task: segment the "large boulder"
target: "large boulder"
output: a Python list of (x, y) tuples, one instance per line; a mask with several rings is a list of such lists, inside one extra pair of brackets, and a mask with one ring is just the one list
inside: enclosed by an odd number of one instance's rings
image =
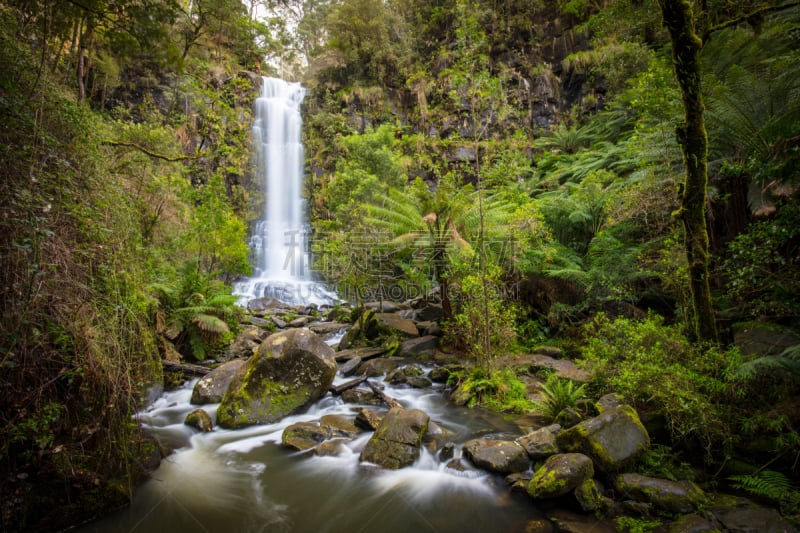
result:
[(534, 460), (543, 459), (560, 452), (556, 440), (556, 435), (561, 429), (561, 425), (554, 424), (531, 432), (517, 439), (517, 441), (525, 450), (530, 458)]
[(599, 469), (608, 472), (617, 471), (639, 459), (649, 446), (649, 437), (636, 412), (631, 406), (621, 405), (606, 410), (598, 416), (584, 421), (557, 434), (556, 439), (561, 451), (578, 452), (588, 455)]
[(360, 460), (370, 462), (389, 469), (397, 469), (412, 465), (418, 458), (422, 441), (427, 431), (430, 417), (422, 411), (415, 409), (406, 409), (399, 407), (394, 407), (387, 413), (361, 453)]
[(325, 394), (333, 381), (337, 369), (333, 349), (312, 332), (305, 329), (295, 329), (271, 335), (263, 342), (254, 356), (236, 372), (217, 412), (218, 425), (227, 428), (240, 428), (255, 424), (273, 423), (290, 414), (300, 412)]
[(235, 358), (242, 358), (246, 359), (253, 355), (263, 340), (270, 334), (269, 330), (253, 325), (247, 325), (242, 330), (231, 343), (225, 354), (226, 358), (232, 359)]
[(529, 461), (526, 451), (522, 446), (512, 441), (485, 439), (478, 438), (467, 441), (463, 446), (463, 454), (476, 466), (493, 472), (506, 473), (520, 472), (528, 469)]
[(221, 365), (210, 372), (200, 379), (195, 385), (192, 392), (191, 401), (192, 404), (200, 405), (212, 403), (219, 403), (229, 386), (236, 372), (245, 364), (245, 360), (241, 359), (235, 359)]
[(535, 499), (542, 499), (553, 498), (565, 495), (579, 487), (587, 480), (593, 478), (594, 472), (592, 460), (586, 455), (578, 453), (552, 455), (545, 462), (534, 474), (528, 485), (528, 494)]
[(439, 338), (432, 335), (426, 335), (424, 336), (405, 340), (401, 342), (396, 352), (396, 355), (402, 357), (409, 357), (432, 356), (434, 355), (439, 344)]
[(624, 473), (615, 478), (615, 489), (620, 496), (652, 504), (655, 507), (668, 512), (679, 513), (692, 513), (705, 499), (705, 495), (699, 487), (690, 481), (674, 481), (650, 477), (632, 473)]

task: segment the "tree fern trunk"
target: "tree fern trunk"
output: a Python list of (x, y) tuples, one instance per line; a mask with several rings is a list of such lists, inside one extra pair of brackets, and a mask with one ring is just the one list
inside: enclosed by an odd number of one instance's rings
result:
[(704, 120), (704, 108), (698, 59), (702, 43), (695, 31), (692, 7), (688, 0), (659, 0), (664, 24), (670, 33), (676, 77), (680, 86), (685, 115), (685, 122), (677, 127), (677, 137), (682, 149), (686, 171), (686, 179), (681, 191), (681, 206), (680, 215), (685, 231), (685, 244), (688, 263), (693, 307), (693, 328), (697, 339), (717, 341), (717, 331), (710, 288), (708, 267), (709, 259), (709, 241), (706, 223), (708, 140)]

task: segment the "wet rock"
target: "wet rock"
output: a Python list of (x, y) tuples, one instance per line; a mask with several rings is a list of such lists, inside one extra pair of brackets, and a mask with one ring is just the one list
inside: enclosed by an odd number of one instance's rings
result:
[(316, 334), (306, 329), (294, 329), (272, 335), (263, 342), (254, 356), (236, 372), (217, 412), (219, 426), (230, 428), (239, 428), (255, 424), (272, 423), (288, 415), (302, 411), (325, 394), (333, 381), (337, 369), (333, 349), (323, 342)]
[(584, 421), (571, 428), (559, 432), (555, 438), (561, 450), (569, 452), (580, 452), (589, 456), (597, 467), (606, 472), (617, 471), (636, 461), (649, 448), (649, 437), (635, 410), (631, 406), (623, 405), (605, 411), (596, 417)]
[(485, 439), (474, 439), (464, 443), (463, 448), (464, 455), (476, 466), (490, 471), (502, 473), (511, 473), (525, 470), (530, 466), (527, 454), (522, 446), (512, 441)]
[(591, 515), (573, 513), (565, 509), (557, 508), (547, 512), (547, 518), (553, 522), (557, 527), (556, 531), (560, 533), (618, 533), (618, 529), (612, 519), (608, 518), (601, 518)]
[(212, 403), (219, 403), (229, 386), (235, 374), (246, 362), (244, 359), (235, 359), (219, 366), (201, 378), (195, 385), (192, 392), (191, 403), (196, 405), (200, 405)]
[(308, 324), (313, 321), (313, 317), (307, 316), (302, 316), (290, 321), (288, 324), (289, 327), (297, 328), (306, 326)]
[(410, 339), (401, 342), (396, 353), (397, 356), (404, 357), (411, 357), (430, 356), (434, 355), (439, 343), (439, 337), (431, 335), (427, 335), (422, 337)]
[(338, 322), (316, 322), (318, 323), (311, 324), (308, 329), (317, 334), (322, 335), (327, 335), (337, 333), (350, 327), (350, 324), (346, 323)]
[(698, 505), (704, 502), (705, 496), (702, 490), (690, 481), (674, 481), (650, 477), (638, 474), (626, 473), (615, 477), (615, 488), (619, 496), (649, 503), (655, 507), (669, 512), (680, 513), (690, 513), (696, 510)]
[(329, 414), (323, 416), (320, 420), (320, 425), (334, 429), (342, 432), (348, 436), (353, 436), (361, 431), (355, 424), (353, 419), (341, 415)]
[(360, 388), (354, 388), (343, 392), (341, 396), (342, 400), (347, 403), (367, 405), (382, 405), (382, 400), (375, 395), (372, 391)]
[(422, 389), (430, 387), (434, 384), (432, 382), (429, 378), (422, 376), (414, 376), (407, 378), (406, 383), (410, 386), (414, 388)]
[(554, 525), (550, 521), (543, 519), (534, 519), (536, 520), (531, 520), (526, 523), (524, 531), (526, 533), (554, 533), (556, 530)]
[(377, 301), (373, 302), (368, 302), (363, 305), (367, 309), (374, 310), (378, 312), (387, 313), (393, 313), (397, 312), (401, 310), (401, 305), (393, 302), (386, 301), (380, 302)]
[(300, 451), (312, 448), (326, 441), (335, 437), (350, 437), (354, 434), (353, 432), (343, 431), (337, 428), (312, 422), (299, 422), (286, 427), (283, 432), (281, 441), (283, 445)]
[(383, 419), (383, 414), (375, 410), (366, 408), (361, 408), (356, 415), (354, 422), (354, 425), (359, 428), (369, 431), (377, 430)]
[(188, 414), (184, 420), (184, 424), (195, 428), (203, 432), (211, 432), (213, 429), (213, 423), (209, 414), (203, 409), (196, 409)]
[(421, 376), (425, 371), (417, 365), (413, 364), (399, 367), (389, 372), (383, 380), (394, 385), (406, 383), (409, 377)]
[(525, 450), (530, 458), (534, 460), (543, 459), (555, 454), (559, 453), (559, 450), (555, 435), (562, 429), (557, 423), (549, 426), (530, 432), (523, 436), (518, 438), (517, 441)]
[(357, 375), (364, 375), (370, 377), (377, 377), (391, 372), (405, 362), (405, 359), (391, 358), (379, 358), (367, 361), (362, 364), (357, 371)]
[(455, 450), (456, 445), (452, 442), (446, 442), (442, 447), (439, 452), (440, 461), (443, 461), (454, 458)]
[(266, 298), (258, 298), (250, 300), (247, 305), (247, 309), (253, 314), (261, 314), (272, 313), (278, 310), (285, 309), (287, 305), (274, 298), (264, 297)]
[(346, 441), (345, 439), (333, 439), (322, 442), (315, 447), (313, 449), (314, 454), (318, 456), (335, 456), (340, 454), (344, 449)]
[(357, 356), (350, 359), (343, 364), (342, 365), (339, 370), (343, 376), (351, 376), (355, 374), (358, 368), (362, 363), (362, 359)]
[(583, 419), (582, 415), (575, 409), (570, 407), (566, 407), (559, 412), (555, 418), (554, 422), (564, 428), (570, 428), (575, 426), (580, 423)]
[(444, 318), (444, 311), (442, 305), (433, 303), (429, 303), (424, 307), (418, 309), (417, 316), (419, 321), (438, 322)]
[(395, 407), (388, 412), (360, 455), (360, 460), (373, 463), (388, 469), (397, 469), (412, 465), (419, 456), (422, 440), (427, 431), (429, 420), (428, 414), (416, 409), (407, 409)]
[(269, 319), (273, 322), (273, 324), (276, 326), (280, 329), (283, 329), (287, 327), (287, 323), (283, 320), (278, 317), (274, 316)]
[(357, 348), (337, 351), (335, 357), (337, 362), (349, 360), (355, 357), (359, 357), (363, 362), (374, 358), (386, 353), (386, 348), (382, 347), (363, 347), (361, 348)]
[(593, 478), (594, 472), (592, 460), (586, 455), (578, 453), (557, 454), (548, 458), (542, 467), (536, 470), (528, 486), (528, 494), (535, 499), (544, 499), (562, 496), (574, 490), (587, 480)]
[(407, 338), (413, 338), (418, 336), (418, 332), (416, 326), (413, 321), (401, 317), (393, 313), (376, 313), (374, 317), (378, 330), (375, 334), (384, 334), (390, 336), (395, 336), (402, 339)]

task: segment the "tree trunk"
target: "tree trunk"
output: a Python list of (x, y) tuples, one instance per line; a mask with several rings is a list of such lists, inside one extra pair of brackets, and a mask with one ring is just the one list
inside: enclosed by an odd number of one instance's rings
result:
[(702, 42), (695, 31), (691, 3), (687, 0), (659, 0), (664, 24), (670, 33), (676, 77), (680, 86), (686, 121), (676, 128), (677, 139), (682, 149), (687, 178), (680, 189), (681, 201), (680, 217), (685, 228), (685, 244), (688, 263), (693, 310), (693, 328), (696, 339), (714, 341), (718, 339), (709, 281), (709, 241), (706, 223), (708, 140), (704, 120), (704, 107), (701, 89), (700, 69), (698, 61)]

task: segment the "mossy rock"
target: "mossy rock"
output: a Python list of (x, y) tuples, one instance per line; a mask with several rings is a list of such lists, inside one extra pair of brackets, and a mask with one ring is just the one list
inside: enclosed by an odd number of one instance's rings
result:
[(535, 499), (544, 499), (553, 498), (565, 495), (573, 491), (586, 481), (593, 478), (594, 468), (592, 461), (588, 456), (578, 453), (569, 453), (550, 456), (541, 467), (537, 469), (528, 485), (528, 494)]
[(464, 455), (477, 467), (494, 472), (507, 473), (519, 472), (529, 469), (529, 458), (524, 448), (515, 442), (511, 441), (478, 438), (467, 441), (463, 446)]
[(656, 508), (669, 512), (678, 513), (690, 513), (696, 510), (706, 499), (704, 492), (696, 485), (689, 481), (674, 481), (650, 477), (632, 473), (624, 473), (615, 478), (615, 489), (620, 496), (652, 504)]
[(196, 409), (188, 414), (184, 420), (184, 424), (197, 429), (203, 432), (211, 432), (213, 429), (213, 423), (209, 414), (204, 409)]
[(418, 459), (422, 440), (427, 432), (429, 421), (428, 415), (418, 409), (407, 409), (395, 407), (387, 413), (361, 453), (360, 460), (370, 462), (389, 469), (397, 469), (412, 465)]
[(244, 359), (235, 359), (219, 366), (201, 378), (195, 385), (192, 392), (191, 403), (196, 405), (200, 405), (212, 403), (219, 403), (227, 390), (235, 374), (246, 362)]
[(639, 459), (649, 447), (650, 442), (648, 434), (634, 409), (626, 405), (621, 405), (606, 410), (596, 417), (591, 418), (558, 433), (556, 440), (562, 451), (577, 452), (588, 455), (599, 469), (606, 472), (618, 471)]
[(273, 423), (291, 414), (301, 412), (325, 394), (333, 381), (337, 370), (333, 349), (322, 341), (316, 334), (306, 329), (294, 329), (272, 335), (263, 342), (254, 356), (236, 372), (230, 385), (222, 400), (217, 413), (218, 425), (227, 428), (240, 428), (255, 424)]

